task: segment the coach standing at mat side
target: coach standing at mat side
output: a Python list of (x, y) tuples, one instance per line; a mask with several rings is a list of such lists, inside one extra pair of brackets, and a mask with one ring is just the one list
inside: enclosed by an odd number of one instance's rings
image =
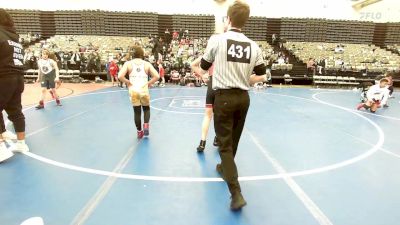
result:
[(26, 152), (30, 150), (25, 143), (25, 118), (22, 112), (21, 95), (24, 89), (24, 69), (23, 62), (24, 54), (22, 46), (19, 42), (19, 37), (15, 30), (13, 21), (10, 15), (5, 10), (0, 8), (0, 87), (0, 162), (9, 158), (14, 154), (6, 146), (3, 139), (7, 138), (3, 135), (6, 131), (2, 111), (4, 110), (7, 112), (9, 120), (13, 122), (14, 127), (17, 134), (17, 143), (11, 150), (15, 152)]
[(204, 74), (211, 66), (214, 62), (213, 82), (212, 87), (216, 91), (214, 105), (214, 124), (216, 135), (220, 143), (219, 152), (222, 163), (217, 165), (217, 170), (226, 182), (230, 191), (232, 200), (230, 206), (232, 210), (238, 210), (247, 204), (241, 193), (241, 189), (238, 180), (238, 174), (234, 159), (236, 154), (239, 141), (245, 122), (246, 117), (250, 102), (248, 91), (252, 83), (266, 81), (266, 67), (263, 61), (262, 52), (256, 43), (245, 36), (241, 31), (249, 17), (250, 9), (248, 4), (240, 1), (235, 1), (228, 9), (225, 25), (227, 32), (212, 37), (209, 41), (199, 67), (192, 67), (197, 74)]

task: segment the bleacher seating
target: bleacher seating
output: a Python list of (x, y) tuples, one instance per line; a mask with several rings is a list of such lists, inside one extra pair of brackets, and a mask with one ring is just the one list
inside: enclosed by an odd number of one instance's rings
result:
[[(310, 59), (308, 58), (320, 59), (324, 58), (328, 60), (326, 67), (327, 71), (336, 71), (340, 70), (349, 71), (360, 71), (367, 65), (368, 71), (373, 72), (381, 73), (385, 71), (392, 71), (399, 72), (400, 60), (400, 56), (380, 48), (374, 45), (358, 44), (336, 43), (308, 42), (288, 42), (283, 45), (298, 58), (297, 59), (305, 63)], [(334, 48), (340, 44), (345, 45), (343, 53), (335, 53)], [(340, 59), (344, 61), (344, 65), (342, 66), (335, 65), (335, 60)]]
[(314, 86), (323, 86), (338, 87), (336, 86), (345, 87), (354, 87), (359, 85), (361, 83), (357, 81), (355, 77), (341, 76), (326, 76), (314, 75), (313, 78), (313, 82)]
[[(271, 35), (276, 34), (282, 42), (287, 42), (283, 48), (293, 52), (289, 59), (291, 64), (273, 64), (270, 68), (274, 71), (273, 75), (282, 77), (289, 70), (294, 80), (300, 79), (309, 80), (309, 77), (305, 77), (302, 69), (309, 56), (315, 58), (324, 57), (328, 59), (327, 71), (332, 75), (344, 76), (336, 71), (355, 72), (360, 71), (366, 65), (370, 74), (381, 73), (385, 71), (399, 71), (399, 48), (396, 44), (400, 44), (400, 23), (376, 23), (365, 21), (337, 20), (302, 18), (280, 18), (250, 17), (243, 30), (244, 34), (255, 40), (264, 42), (263, 47), (266, 56), (274, 58), (274, 54), (269, 55), (268, 49), (275, 49), (267, 44), (266, 40), (271, 44)], [(14, 19), (18, 34), (32, 33), (41, 35), (46, 38), (51, 37), (48, 42), (53, 43), (62, 51), (73, 51), (78, 49), (79, 45), (86, 46), (89, 42), (93, 46), (99, 48), (103, 64), (112, 55), (122, 51), (115, 49), (121, 47), (123, 52), (130, 45), (134, 37), (143, 39), (151, 34), (164, 37), (165, 28), (172, 32), (178, 30), (189, 30), (190, 37), (197, 38), (208, 38), (214, 31), (214, 16), (197, 14), (187, 15), (183, 14), (165, 15), (149, 12), (123, 12), (96, 10), (58, 10), (54, 11), (20, 10), (6, 9)], [(319, 51), (318, 47), (321, 43), (330, 48), (339, 43), (346, 45), (346, 51), (342, 54), (333, 54), (333, 51)], [(189, 47), (184, 45), (182, 61), (187, 65), (192, 59), (189, 55)], [(334, 60), (340, 55), (346, 64), (342, 67), (334, 66)], [(37, 42), (33, 48), (37, 57), (42, 44)], [(297, 43), (298, 49), (292, 49), (289, 43)], [(71, 35), (75, 36), (73, 41), (67, 40)], [(386, 46), (391, 52), (381, 49)], [(178, 51), (176, 45), (172, 52)], [(376, 52), (371, 53), (374, 47)], [(300, 63), (296, 62), (296, 57)]]

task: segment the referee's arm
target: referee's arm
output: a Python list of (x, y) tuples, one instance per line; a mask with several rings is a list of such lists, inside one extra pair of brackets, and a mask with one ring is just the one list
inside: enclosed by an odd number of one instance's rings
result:
[(202, 77), (206, 72), (207, 71), (202, 70), (200, 66), (200, 65), (202, 58), (203, 57), (198, 57), (198, 58), (194, 60), (191, 64), (191, 68), (194, 73), (195, 71), (195, 75), (198, 77)]
[(266, 66), (263, 60), (263, 58), (262, 53), (260, 48), (257, 48), (256, 53), (256, 65), (254, 68), (254, 74), (250, 76), (250, 80), (249, 81), (250, 85), (252, 85), (256, 83), (261, 82), (267, 81), (266, 68)]

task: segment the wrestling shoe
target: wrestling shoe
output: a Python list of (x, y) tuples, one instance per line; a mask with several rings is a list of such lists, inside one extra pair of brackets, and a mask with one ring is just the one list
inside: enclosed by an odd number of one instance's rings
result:
[(141, 131), (137, 131), (137, 137), (138, 139), (142, 139), (144, 135), (144, 134), (143, 130), (139, 130)]
[(201, 140), (199, 146), (197, 148), (197, 152), (203, 152), (205, 149), (206, 141), (204, 140), (205, 141)]
[(149, 123), (145, 123), (144, 122), (143, 127), (144, 136), (147, 136), (145, 137), (149, 136)]

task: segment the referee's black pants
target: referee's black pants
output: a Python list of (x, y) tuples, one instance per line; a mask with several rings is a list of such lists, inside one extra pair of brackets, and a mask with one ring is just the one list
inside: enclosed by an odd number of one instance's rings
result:
[(7, 112), (9, 120), (13, 122), (14, 126), (15, 132), (25, 132), (25, 118), (22, 112), (21, 97), (22, 93), (24, 89), (24, 80), (23, 76), (19, 75), (11, 75), (8, 77), (1, 77), (0, 80), (0, 133), (6, 132), (3, 116), (3, 109)]
[(216, 134), (220, 143), (219, 151), (224, 180), (227, 182), (231, 194), (236, 191), (241, 191), (239, 186), (237, 168), (234, 160), (237, 150), (238, 145), (245, 122), (246, 117), (250, 102), (249, 96), (247, 91), (239, 89), (229, 89), (225, 90), (216, 90), (213, 111), (214, 109), (214, 126)]

